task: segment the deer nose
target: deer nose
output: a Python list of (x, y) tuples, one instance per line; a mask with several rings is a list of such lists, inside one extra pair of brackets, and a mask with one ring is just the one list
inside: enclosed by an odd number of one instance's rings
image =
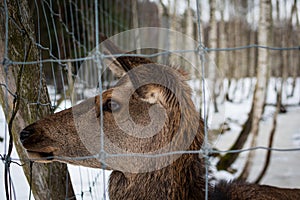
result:
[(23, 143), (32, 135), (31, 131), (30, 131), (23, 129), (20, 134), (20, 139), (21, 143)]

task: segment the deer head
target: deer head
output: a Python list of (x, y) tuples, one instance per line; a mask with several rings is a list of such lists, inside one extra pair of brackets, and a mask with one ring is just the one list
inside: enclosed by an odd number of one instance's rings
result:
[[(107, 61), (107, 65), (114, 74), (120, 78), (115, 86), (94, 97), (87, 100), (71, 108), (49, 116), (26, 127), (20, 134), (20, 139), (30, 158), (40, 162), (46, 162), (57, 161), (92, 167), (99, 167), (128, 172), (141, 172), (157, 170), (170, 164), (182, 156), (178, 154), (171, 154), (170, 152), (186, 150), (197, 150), (201, 148), (203, 137), (202, 131), (203, 127), (202, 123), (191, 99), (191, 90), (186, 81), (186, 76), (183, 72), (168, 66), (157, 64), (146, 58), (129, 56), (118, 56), (112, 60)], [(118, 54), (123, 53), (111, 41), (107, 40), (104, 43), (106, 54)]]

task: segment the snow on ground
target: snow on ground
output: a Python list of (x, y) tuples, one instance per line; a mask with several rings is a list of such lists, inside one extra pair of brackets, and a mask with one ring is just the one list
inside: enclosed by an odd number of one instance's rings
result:
[[(25, 176), (21, 167), (13, 163), (12, 163), (10, 168), (11, 174), (12, 179), (15, 190), (16, 197), (15, 199), (19, 200), (28, 199), (30, 190), (27, 182)], [(8, 130), (3, 111), (2, 107), (0, 105), (0, 137), (4, 138), (4, 139), (7, 134), (7, 130)], [(5, 195), (4, 178), (4, 167), (5, 167), (4, 163), (0, 161), (0, 190), (3, 192), (0, 192), (0, 200), (2, 200), (6, 199)], [(0, 153), (3, 157), (5, 151), (7, 153), (5, 143), (4, 141), (0, 143)], [(13, 148), (12, 155), (10, 155), (14, 158), (18, 158), (17, 152)]]
[[(219, 135), (216, 140), (212, 142), (211, 146), (224, 150), (228, 149), (237, 137), (243, 123), (247, 118), (251, 103), (251, 97), (247, 91), (252, 90), (251, 84), (255, 83), (255, 80), (249, 79), (235, 82), (230, 89), (230, 95), (233, 95), (235, 85), (238, 87), (234, 96), (234, 103), (226, 102), (220, 106), (221, 114), (216, 114), (209, 112), (211, 116), (209, 123), (210, 128), (214, 128), (225, 120), (230, 124), (231, 130)], [(271, 163), (266, 175), (261, 183), (285, 187), (296, 187), (300, 188), (300, 172), (297, 167), (300, 166), (300, 155), (299, 151), (295, 152), (277, 152), (273, 151), (272, 156)], [(108, 180), (110, 172), (99, 169), (94, 169), (83, 167), (68, 165), (77, 199), (103, 199), (104, 190), (107, 198), (107, 192)], [(274, 148), (300, 148), (300, 105), (293, 107), (288, 107), (288, 113), (278, 115), (278, 125), (274, 141)], [(11, 164), (11, 175), (13, 182), (17, 200), (28, 199), (29, 195), (29, 187), (21, 167), (15, 164)], [(274, 110), (273, 106), (267, 106), (260, 126), (259, 145), (266, 146), (268, 141)], [(255, 163), (250, 175), (250, 181), (255, 179), (258, 173), (261, 169), (263, 165), (266, 151), (262, 150), (257, 150), (256, 155)], [(300, 78), (298, 78), (294, 98), (287, 98), (285, 93), (283, 100), (285, 104), (298, 104), (300, 100)], [(275, 79), (271, 79), (268, 91), (267, 103), (275, 103), (276, 94), (274, 90)], [(4, 138), (7, 133), (5, 127), (6, 125), (4, 115), (0, 107), (0, 136)], [(247, 153), (242, 153), (241, 158), (234, 164), (234, 168), (241, 169), (245, 160)], [(4, 188), (4, 164), (0, 163), (0, 188)], [(216, 173), (217, 178), (232, 178), (233, 176), (223, 171)], [(64, 109), (71, 106), (71, 102), (67, 101), (62, 103), (59, 108)], [(0, 141), (0, 154), (3, 155), (5, 151), (5, 143)], [(289, 79), (285, 85), (289, 94), (291, 90), (291, 80)], [(12, 156), (14, 158), (19, 158), (14, 150)], [(3, 191), (0, 195), (0, 200), (5, 198)], [(224, 88), (228, 87), (225, 80)], [(54, 93), (50, 86), (50, 93)], [(211, 105), (209, 111), (213, 110)], [(52, 96), (52, 100), (56, 99)]]
[[(271, 184), (276, 186), (287, 187), (296, 187), (300, 188), (300, 173), (299, 169), (300, 161), (300, 151), (287, 152), (283, 152), (274, 151), (272, 154), (272, 160), (271, 158), (270, 168), (261, 183), (267, 184)], [(290, 148), (300, 148), (299, 144), (295, 143), (295, 136), (299, 135), (300, 131), (300, 106), (295, 108), (288, 108), (288, 114), (280, 114), (278, 117), (278, 126), (275, 135), (273, 148), (277, 148), (287, 149)], [(260, 124), (262, 125), (260, 126), (261, 134), (258, 141), (260, 146), (266, 146), (268, 141), (268, 137), (270, 132), (270, 128), (272, 123), (270, 119)], [(257, 171), (261, 170), (264, 160), (266, 151), (258, 151), (254, 166), (250, 175), (250, 181), (257, 177)]]
[[(291, 91), (291, 80), (290, 78), (284, 86), (285, 88), (283, 94), (283, 104), (294, 105), (287, 108), (287, 113), (279, 114), (277, 121), (277, 127), (274, 141), (273, 148), (282, 148), (286, 149), (291, 148), (300, 148), (300, 108), (299, 104), (300, 100), (300, 79), (298, 77), (294, 95), (293, 97), (287, 98)], [(289, 152), (283, 152), (273, 151), (271, 161), (268, 171), (262, 181), (262, 183), (284, 187), (296, 187), (300, 188), (300, 171), (296, 169), (300, 164), (300, 155), (299, 151)], [(212, 141), (212, 146), (217, 148), (220, 150), (225, 150), (229, 149), (238, 136), (242, 125), (248, 117), (248, 113), (251, 107), (251, 97), (239, 103), (234, 103), (226, 102), (225, 109), (225, 115), (226, 119), (230, 118), (229, 122), (231, 130), (226, 132), (225, 134), (220, 134), (216, 141)], [(275, 106), (266, 106), (260, 125), (260, 129), (258, 141), (258, 146), (267, 146), (272, 125), (272, 118), (275, 111)], [(250, 174), (249, 181), (255, 180), (263, 167), (267, 150), (258, 150), (257, 149), (253, 167)], [(269, 85), (267, 99), (267, 104), (276, 104), (276, 93), (274, 89), (275, 82), (280, 82), (280, 79), (276, 80), (272, 78)], [(240, 153), (240, 158), (233, 164), (233, 168), (237, 169), (239, 173), (246, 160), (248, 152)], [(223, 171), (220, 171), (215, 174), (217, 178), (233, 179), (235, 176)], [(239, 94), (244, 91), (240, 89), (237, 91), (236, 98), (239, 99), (243, 95)], [(248, 140), (244, 148), (249, 147), (250, 140)], [(246, 81), (246, 85), (251, 82)]]

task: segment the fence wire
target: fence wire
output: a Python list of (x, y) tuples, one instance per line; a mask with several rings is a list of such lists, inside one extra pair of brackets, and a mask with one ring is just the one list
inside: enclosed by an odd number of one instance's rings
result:
[[(197, 0), (194, 6), (195, 15), (192, 19), (197, 28), (195, 36), (199, 45), (192, 49), (165, 50), (153, 53), (138, 53), (105, 55), (101, 53), (97, 46), (100, 42), (99, 33), (102, 32), (109, 36), (134, 28), (133, 20), (137, 20), (140, 26), (159, 26), (157, 19), (160, 11), (156, 10), (155, 6), (165, 8), (162, 1), (136, 1), (141, 12), (136, 14), (132, 7), (135, 1), (125, 2), (120, 0), (110, 1), (86, 1), (82, 0), (60, 1), (49, 0), (35, 1), (30, 4), (29, 10), (35, 20), (35, 37), (31, 34), (27, 35), (31, 42), (38, 50), (38, 60), (31, 60), (25, 56), (21, 59), (13, 59), (13, 50), (9, 43), (11, 29), (12, 26), (18, 35), (23, 35), (25, 30), (9, 10), (9, 3), (5, 0), (1, 4), (0, 16), (4, 18), (4, 44), (1, 65), (6, 73), (4, 75), (5, 79), (0, 85), (5, 91), (3, 108), (8, 126), (4, 126), (3, 151), (0, 156), (5, 168), (4, 176), (6, 195), (6, 199), (16, 199), (18, 191), (13, 184), (11, 165), (22, 163), (30, 163), (30, 169), (36, 159), (20, 159), (11, 155), (13, 145), (12, 126), (20, 100), (29, 106), (45, 107), (51, 106), (52, 110), (59, 108), (59, 102), (66, 102), (69, 97), (68, 91), (70, 87), (68, 74), (69, 70), (72, 78), (78, 75), (80, 63), (86, 61), (95, 61), (101, 63), (106, 58), (125, 56), (155, 58), (177, 54), (196, 54), (201, 62), (200, 74), (202, 85), (202, 96), (204, 121), (204, 130), (205, 136), (203, 148), (196, 151), (177, 151), (159, 154), (110, 154), (104, 151), (104, 133), (101, 131), (101, 148), (99, 154), (74, 158), (66, 157), (49, 157), (49, 159), (56, 158), (63, 160), (84, 160), (102, 157), (104, 152), (106, 158), (115, 157), (125, 157), (132, 156), (136, 157), (157, 158), (171, 155), (198, 154), (205, 159), (206, 179), (205, 196), (208, 200), (210, 156), (215, 154), (239, 153), (260, 150), (284, 152), (300, 151), (300, 148), (272, 148), (261, 146), (231, 150), (215, 150), (209, 146), (207, 112), (209, 105), (207, 105), (205, 84), (206, 74), (205, 63), (208, 62), (205, 55), (211, 52), (230, 52), (262, 48), (281, 52), (286, 51), (299, 53), (300, 47), (299, 40), (287, 46), (278, 47), (274, 46), (263, 46), (255, 43), (231, 47), (213, 48), (206, 47), (204, 37), (208, 28), (201, 17), (203, 17), (201, 3)], [(7, 69), (19, 66), (25, 67), (29, 65), (39, 65), (40, 82), (36, 83), (39, 90), (37, 101), (33, 101), (20, 96), (14, 89), (9, 87)], [(88, 177), (89, 190), (81, 189), (81, 193), (76, 195), (74, 199), (79, 198), (83, 199), (85, 194), (95, 195), (99, 198), (106, 199), (107, 186), (103, 183), (103, 195), (97, 193), (97, 184), (102, 175), (102, 182), (107, 183), (104, 169), (93, 177)], [(43, 77), (43, 73), (48, 84), (54, 86), (53, 97), (50, 102), (42, 102), (40, 95)], [(101, 95), (103, 79), (100, 68), (98, 72), (99, 91)], [(152, 21), (147, 19), (146, 7), (153, 14), (157, 14)], [(88, 54), (96, 46), (97, 57)], [(103, 128), (103, 112), (100, 108), (101, 124)], [(14, 100), (13, 105), (9, 105), (9, 95)], [(17, 9), (19, 4), (24, 1), (16, 0)], [(24, 46), (24, 53), (31, 47)], [(66, 199), (73, 199), (68, 197), (68, 190), (66, 190)], [(32, 199), (30, 191), (28, 199)], [(173, 18), (169, 19), (171, 25)], [(9, 107), (13, 108), (10, 113)], [(102, 105), (102, 99), (99, 104)]]

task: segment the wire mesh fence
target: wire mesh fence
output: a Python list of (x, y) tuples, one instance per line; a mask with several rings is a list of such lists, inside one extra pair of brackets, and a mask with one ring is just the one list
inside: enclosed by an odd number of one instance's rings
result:
[[(2, 71), (0, 78), (3, 114), (1, 152), (4, 186), (7, 199), (53, 199), (51, 192), (56, 184), (56, 176), (45, 177), (33, 168), (37, 164), (34, 158), (29, 159), (20, 145), (18, 134), (24, 127), (51, 113), (55, 113), (99, 94), (116, 83), (117, 81), (110, 71), (105, 69), (105, 61), (122, 56), (148, 58), (155, 62), (183, 69), (191, 74), (191, 80), (188, 81), (193, 90), (193, 100), (204, 121), (204, 142), (202, 148), (195, 150), (178, 150), (156, 154), (134, 153), (129, 154), (123, 153), (109, 154), (102, 148), (104, 139), (99, 140), (101, 148), (97, 154), (77, 157), (59, 156), (60, 161), (78, 161), (97, 158), (105, 165), (105, 159), (118, 157), (157, 158), (172, 155), (188, 155), (195, 154), (205, 161), (205, 196), (207, 200), (210, 184), (209, 170), (211, 160), (214, 155), (247, 152), (261, 149), (274, 152), (300, 152), (300, 147), (281, 148), (262, 146), (225, 150), (214, 149), (216, 141), (222, 143), (217, 139), (210, 139), (211, 128), (220, 115), (222, 120), (217, 124), (223, 124), (226, 119), (224, 101), (235, 100), (234, 93), (229, 92), (231, 86), (225, 82), (251, 77), (250, 91), (255, 82), (258, 49), (268, 49), (270, 58), (270, 76), (280, 77), (288, 83), (288, 77), (294, 77), (293, 81), (296, 85), (299, 74), (299, 44), (299, 1), (292, 5), (292, 1), (284, 4), (286, 10), (276, 10), (275, 15), (279, 16), (273, 24), (269, 45), (258, 44), (257, 35), (259, 1), (248, 2), (247, 6), (238, 1), (232, 4), (218, 1), (218, 45), (210, 48), (212, 22), (209, 16), (211, 6), (209, 2), (197, 1), (140, 1), (104, 0), (86, 1), (82, 0), (60, 1), (51, 0), (33, 1), (10, 1), (2, 0), (0, 9), (1, 29), (1, 45), (0, 54)], [(108, 173), (104, 170), (68, 166), (69, 171), (73, 171), (71, 184), (68, 170), (57, 169), (64, 178), (63, 199), (108, 199)], [(104, 34), (126, 52), (108, 54), (102, 50), (100, 33)], [(29, 183), (29, 191), (23, 192), (13, 174), (22, 168), (22, 164)], [(48, 189), (39, 198), (37, 190), (44, 190), (31, 183), (39, 176), (46, 180)], [(212, 95), (216, 90), (220, 90), (218, 105), (220, 110), (218, 114), (214, 112)], [(54, 174), (57, 168), (50, 164), (45, 173)], [(104, 120), (102, 107), (100, 106), (100, 127), (103, 127)], [(211, 52), (217, 53), (217, 57), (212, 61), (209, 57)], [(214, 68), (217, 78), (211, 77), (210, 68)], [(223, 131), (216, 127), (218, 136)], [(48, 159), (59, 158), (49, 154)], [(14, 142), (18, 155), (13, 150)], [(246, 19), (240, 19), (242, 15), (246, 15)], [(212, 84), (218, 81), (219, 87)], [(100, 97), (100, 105), (104, 103)], [(284, 69), (283, 65), (290, 66)], [(185, 36), (181, 38), (178, 33)], [(101, 131), (101, 137), (105, 134)], [(287, 14), (289, 8), (291, 13)]]

